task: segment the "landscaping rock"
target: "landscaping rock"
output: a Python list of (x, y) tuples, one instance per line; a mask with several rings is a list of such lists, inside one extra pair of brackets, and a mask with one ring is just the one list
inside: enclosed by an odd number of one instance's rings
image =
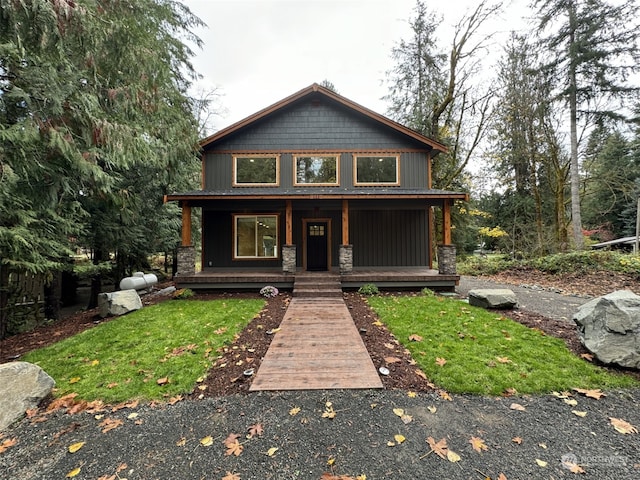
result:
[(98, 300), (99, 314), (102, 318), (109, 316), (119, 316), (142, 308), (142, 302), (136, 290), (130, 289), (115, 292), (103, 293), (99, 294)]
[(468, 291), (469, 304), (475, 306), (492, 309), (513, 309), (517, 304), (517, 298), (513, 291), (509, 289), (476, 289)]
[(581, 342), (600, 361), (606, 364), (615, 364), (627, 368), (640, 368), (640, 297), (629, 290), (620, 290), (592, 300), (581, 306), (572, 318), (577, 325)]
[(0, 432), (6, 428), (25, 414), (26, 410), (37, 407), (41, 400), (50, 394), (55, 384), (54, 380), (38, 366), (27, 362), (13, 362), (0, 365), (0, 383), (2, 390), (0, 397)]

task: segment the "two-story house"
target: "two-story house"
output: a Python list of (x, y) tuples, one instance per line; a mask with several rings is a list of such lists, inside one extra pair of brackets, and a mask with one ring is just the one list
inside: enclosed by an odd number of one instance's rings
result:
[[(451, 205), (457, 199), (467, 199), (467, 194), (431, 189), (431, 164), (438, 153), (446, 151), (445, 146), (318, 85), (314, 84), (202, 140), (202, 190), (168, 195), (166, 201), (179, 201), (183, 212), (182, 246), (179, 253), (177, 283), (192, 288), (252, 288), (271, 284), (286, 288), (292, 286), (297, 273), (309, 271), (332, 271), (340, 276), (343, 287), (353, 287), (370, 282), (382, 286), (400, 286), (452, 288), (460, 278), (455, 274), (455, 249), (451, 244)], [(195, 273), (195, 256), (191, 236), (191, 210), (201, 208), (202, 234), (201, 271)], [(443, 235), (434, 239), (434, 212), (441, 217)], [(434, 242), (439, 244), (439, 270), (432, 270)]]

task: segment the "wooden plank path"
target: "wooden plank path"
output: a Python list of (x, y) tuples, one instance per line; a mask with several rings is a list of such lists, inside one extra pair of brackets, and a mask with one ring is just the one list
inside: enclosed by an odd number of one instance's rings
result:
[(350, 314), (342, 298), (293, 298), (261, 364), (249, 390), (255, 391), (382, 388), (381, 381)]

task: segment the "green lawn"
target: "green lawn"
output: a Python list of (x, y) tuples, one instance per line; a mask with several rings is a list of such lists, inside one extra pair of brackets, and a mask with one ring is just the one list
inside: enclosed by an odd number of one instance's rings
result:
[(190, 392), (199, 378), (205, 374), (217, 349), (232, 340), (264, 306), (264, 300), (229, 299), (212, 301), (174, 300), (148, 307), (103, 324), (72, 337), (24, 356), (22, 360), (40, 365), (57, 383), (57, 396), (74, 392), (84, 400), (100, 399), (106, 402), (117, 402), (133, 399), (159, 399)]
[[(401, 343), (409, 349), (420, 367), (431, 381), (450, 392), (499, 395), (511, 388), (522, 394), (568, 390), (572, 388), (598, 388), (637, 387), (638, 383), (629, 376), (612, 374), (577, 357), (569, 351), (561, 340), (544, 335), (541, 331), (530, 329), (495, 312), (473, 307), (461, 301), (442, 297), (424, 296), (375, 296), (367, 299), (370, 305)], [(416, 334), (422, 337), (422, 341), (410, 341), (409, 337)]]

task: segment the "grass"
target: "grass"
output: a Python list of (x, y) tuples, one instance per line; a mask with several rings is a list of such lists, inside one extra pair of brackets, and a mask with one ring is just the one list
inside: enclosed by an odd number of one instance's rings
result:
[[(451, 392), (490, 395), (499, 395), (514, 388), (520, 394), (544, 393), (580, 388), (600, 388), (604, 389), (637, 387), (639, 383), (629, 376), (610, 373), (579, 358), (569, 351), (562, 340), (544, 335), (541, 331), (528, 328), (497, 313), (474, 307), (458, 300), (439, 297), (417, 296), (386, 296), (368, 298), (369, 305), (376, 311), (381, 320), (404, 346), (410, 350), (418, 365), (432, 382)], [(409, 337), (416, 334), (423, 338), (420, 342), (410, 341)], [(443, 359), (447, 362), (439, 366), (436, 359)]]
[[(57, 383), (56, 395), (63, 395), (74, 392), (81, 398), (88, 401), (99, 399), (109, 403), (135, 399), (153, 400), (191, 392), (198, 378), (205, 374), (217, 349), (233, 341), (233, 337), (242, 330), (264, 305), (264, 300), (229, 299), (209, 301), (181, 300), (168, 301), (140, 310), (85, 331), (75, 336), (25, 355), (24, 360), (40, 365)], [(160, 385), (157, 380), (168, 378), (167, 383)]]

